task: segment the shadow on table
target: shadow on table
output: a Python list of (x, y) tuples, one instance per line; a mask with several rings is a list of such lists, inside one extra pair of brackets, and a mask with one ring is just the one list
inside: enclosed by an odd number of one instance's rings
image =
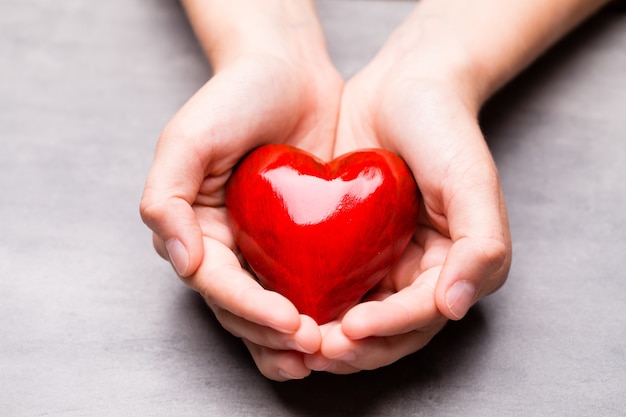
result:
[(455, 378), (471, 370), (486, 341), (487, 325), (482, 309), (479, 304), (460, 322), (451, 322), (422, 350), (406, 357), (391, 365), (374, 371), (366, 371), (350, 375), (334, 375), (326, 373), (315, 373), (305, 380), (282, 383), (273, 383), (274, 390), (284, 405), (297, 415), (320, 412), (324, 415), (363, 415), (390, 403), (401, 404), (410, 398), (411, 402), (426, 405), (435, 405), (442, 400), (443, 387), (454, 383)]
[[(485, 359), (481, 353), (486, 350), (485, 344), (489, 342), (488, 329), (484, 308), (480, 303), (470, 310), (467, 316), (459, 322), (450, 322), (425, 348), (386, 367), (377, 370), (348, 375), (336, 375), (323, 372), (316, 372), (302, 380), (278, 383), (265, 379), (258, 371), (241, 341), (222, 329), (210, 310), (197, 294), (187, 293), (184, 297), (186, 306), (191, 306), (213, 344), (221, 345), (222, 356), (219, 364), (213, 364), (219, 368), (227, 363), (236, 364), (242, 379), (251, 384), (258, 384), (258, 389), (268, 395), (274, 394), (277, 402), (292, 415), (305, 416), (313, 415), (336, 416), (352, 416), (365, 415), (385, 404), (401, 403), (409, 395), (412, 403), (435, 406), (444, 399), (446, 388), (470, 373)], [(218, 369), (212, 369), (212, 373), (221, 373)]]

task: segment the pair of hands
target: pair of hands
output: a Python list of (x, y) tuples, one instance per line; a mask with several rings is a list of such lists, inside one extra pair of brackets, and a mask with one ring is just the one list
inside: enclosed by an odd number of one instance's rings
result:
[[(223, 327), (244, 341), (260, 371), (270, 379), (283, 380), (307, 377), (313, 369), (345, 374), (384, 366), (424, 347), (449, 319), (461, 319), (473, 303), (503, 285), (510, 265), (511, 247), (505, 206), (496, 168), (477, 124), (477, 110), (459, 84), (440, 75), (414, 71), (416, 63), (409, 58), (391, 60), (384, 50), (362, 71), (346, 83), (327, 59), (309, 65), (285, 55), (265, 54), (243, 54), (220, 65), (213, 77), (189, 100), (164, 129), (157, 146), (154, 163), (148, 177), (141, 205), (142, 218), (154, 232), (154, 245), (159, 254), (170, 261), (184, 282), (203, 296)], [(411, 168), (422, 193), (423, 205), (415, 235), (398, 264), (364, 301), (350, 309), (338, 320), (319, 326), (309, 317), (300, 314), (288, 300), (276, 293), (264, 290), (240, 264), (224, 205), (224, 187), (236, 162), (254, 147), (271, 142), (295, 145), (327, 160), (359, 148), (382, 147), (401, 155)]]

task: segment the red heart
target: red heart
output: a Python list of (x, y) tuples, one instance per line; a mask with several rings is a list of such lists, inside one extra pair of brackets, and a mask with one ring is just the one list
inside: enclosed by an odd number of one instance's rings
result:
[(357, 302), (385, 276), (403, 253), (415, 230), (418, 211), (418, 191), (412, 174), (402, 159), (388, 151), (373, 149), (349, 153), (327, 163), (304, 151), (285, 145), (267, 145), (256, 149), (239, 163), (226, 186), (226, 205), (237, 245), (262, 285), (287, 297), (301, 313), (309, 315), (320, 324), (330, 321)]

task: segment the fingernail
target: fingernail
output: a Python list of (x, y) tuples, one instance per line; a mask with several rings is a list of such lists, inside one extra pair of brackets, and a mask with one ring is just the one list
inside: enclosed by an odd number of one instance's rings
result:
[(307, 349), (303, 348), (300, 344), (293, 340), (290, 340), (286, 342), (288, 349), (298, 351), (303, 353), (310, 354), (315, 353), (309, 349)]
[(180, 240), (173, 238), (166, 242), (165, 246), (169, 256), (170, 261), (178, 274), (185, 277), (189, 263), (189, 256), (186, 249)]
[(347, 362), (354, 361), (356, 358), (356, 353), (353, 351), (349, 351), (337, 356), (330, 358), (334, 360), (335, 361), (342, 361)]
[(476, 288), (470, 281), (459, 281), (452, 286), (446, 293), (446, 302), (449, 309), (454, 316), (460, 319), (465, 315), (473, 303), (476, 293)]
[(332, 367), (336, 363), (332, 360), (322, 356), (321, 354), (311, 355), (308, 359), (307, 357), (306, 365), (311, 369), (317, 371), (325, 371)]
[(320, 371), (327, 372), (334, 372), (338, 367), (338, 362), (336, 361), (332, 361), (323, 369)]
[(304, 379), (302, 378), (293, 376), (282, 369), (278, 369), (278, 374), (283, 378), (289, 380), (300, 379)]

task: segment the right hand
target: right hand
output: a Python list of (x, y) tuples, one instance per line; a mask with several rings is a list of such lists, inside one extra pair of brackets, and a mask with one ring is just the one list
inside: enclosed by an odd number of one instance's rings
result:
[(247, 271), (242, 268), (228, 222), (224, 200), (224, 187), (235, 164), (248, 152), (258, 146), (269, 143), (286, 143), (305, 149), (324, 159), (331, 158), (343, 81), (331, 65), (316, 64), (315, 68), (308, 67), (300, 61), (269, 55), (244, 56), (228, 62), (189, 100), (166, 126), (159, 139), (153, 164), (148, 176), (140, 208), (142, 219), (152, 230), (155, 249), (164, 258), (170, 261), (178, 274), (187, 285), (202, 295), (224, 328), (244, 340), (260, 371), (269, 378), (279, 380), (306, 377), (311, 371), (304, 364), (303, 354), (317, 351), (321, 344), (321, 334), (317, 325), (310, 317), (300, 315), (291, 302), (276, 293), (264, 290)]

